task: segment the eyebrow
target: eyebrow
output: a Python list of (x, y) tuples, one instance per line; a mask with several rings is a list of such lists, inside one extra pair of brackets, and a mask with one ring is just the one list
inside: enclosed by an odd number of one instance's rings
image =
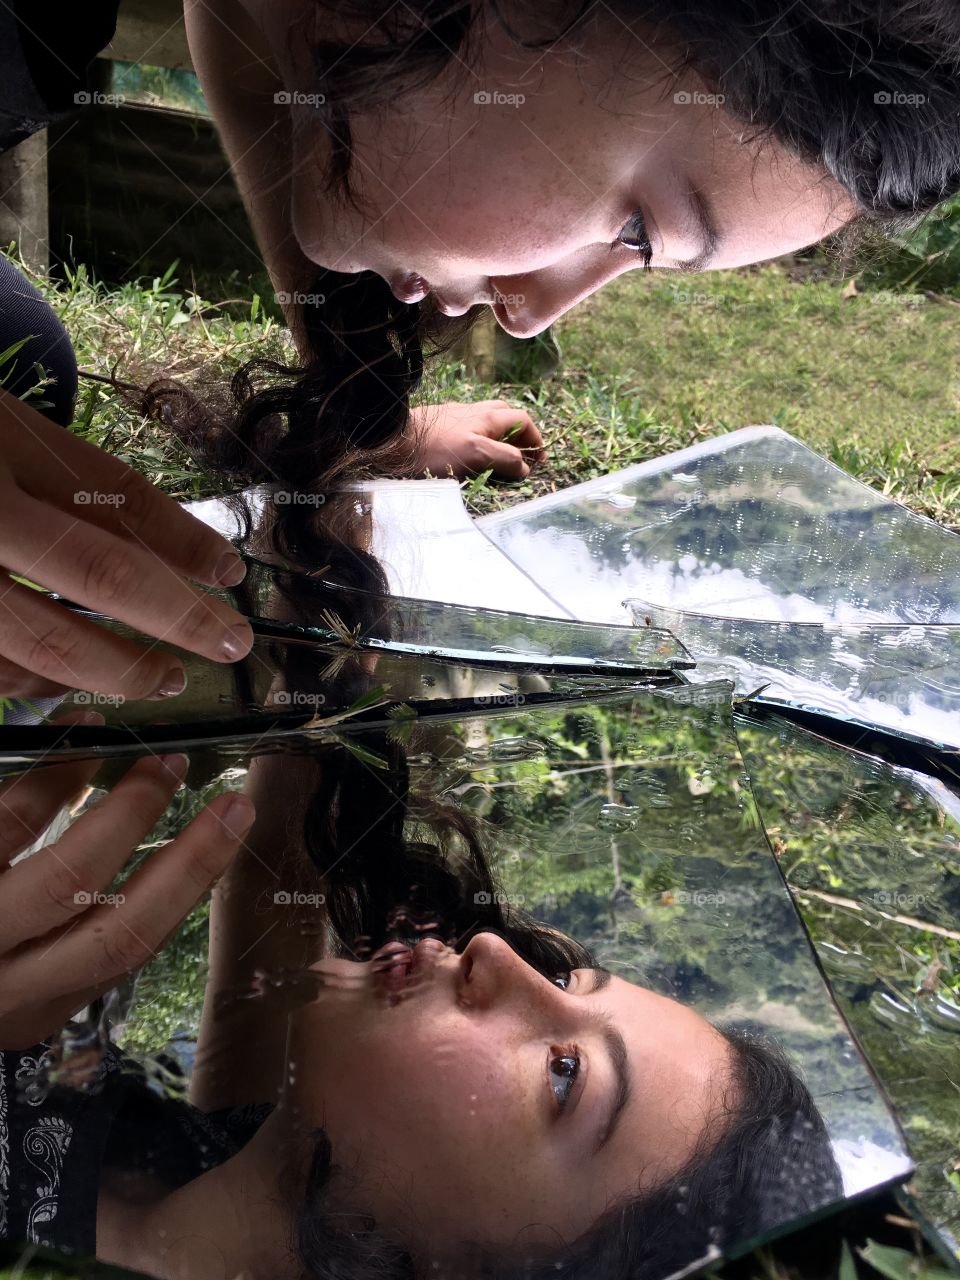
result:
[(691, 258), (680, 260), (674, 269), (683, 274), (700, 272), (706, 269), (715, 256), (720, 242), (720, 236), (712, 207), (704, 193), (696, 188), (691, 188), (689, 195), (689, 206), (701, 243), (698, 252)]
[[(622, 1114), (632, 1095), (632, 1080), (627, 1049), (623, 1037), (615, 1025), (604, 1016), (601, 1025), (601, 1035), (612, 1063), (617, 1082), (611, 1106), (599, 1129), (599, 1135), (593, 1153), (597, 1155), (616, 1133)], [(589, 994), (594, 994), (608, 985), (612, 976), (611, 971), (597, 967), (593, 972), (593, 985)]]

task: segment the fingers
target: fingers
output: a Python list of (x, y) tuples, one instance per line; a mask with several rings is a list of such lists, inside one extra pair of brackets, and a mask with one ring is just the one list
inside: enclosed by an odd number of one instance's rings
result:
[(160, 818), (186, 770), (185, 757), (152, 757), (137, 762), (107, 797), (81, 815), (58, 841), (8, 870), (4, 876), (0, 915), (0, 936), (5, 950), (11, 950), (27, 940), (39, 938), (90, 908), (92, 896), (103, 891), (122, 870), (129, 857)]
[[(8, 866), (11, 860), (40, 837), (60, 811), (89, 784), (102, 761), (95, 759), (61, 765), (36, 767), (0, 785), (0, 870)], [(96, 713), (75, 711), (58, 719), (57, 723), (103, 723), (103, 717)]]
[[(20, 666), (0, 655), (0, 697), (27, 701), (63, 695), (70, 691), (69, 687), (45, 678)], [(0, 605), (0, 616), (4, 611)], [(0, 640), (0, 648), (4, 647)]]
[(474, 471), (481, 472), (491, 468), (496, 475), (511, 479), (524, 479), (530, 474), (530, 467), (519, 450), (511, 445), (497, 440), (476, 437), (472, 444), (467, 465)]
[(0, 533), (0, 562), (11, 570), (92, 610), (103, 613), (155, 637), (217, 661), (228, 662), (244, 657), (254, 642), (250, 625), (231, 608), (182, 579), (152, 551), (128, 542), (115, 534), (16, 492), (8, 496), (7, 509)]
[(545, 455), (542, 434), (530, 415), (524, 411), (515, 409), (504, 401), (490, 401), (488, 414), (478, 422), (476, 429), (491, 438), (499, 439), (525, 451), (529, 461), (542, 461)]
[(4, 455), (21, 487), (40, 501), (54, 504), (62, 511), (122, 537), (158, 557), (176, 572), (211, 586), (234, 586), (244, 577), (244, 563), (227, 539), (188, 513), (127, 464), (56, 425), (8, 393), (0, 392), (0, 416), (4, 442)]
[[(185, 675), (179, 659), (159, 649), (148, 650), (67, 609), (41, 593), (8, 580), (0, 589), (0, 647), (10, 671), (32, 672), (31, 678), (53, 688), (73, 687), (131, 699), (161, 696), (164, 689), (175, 692), (184, 685)], [(0, 682), (5, 670), (0, 669)]]
[(125, 974), (138, 969), (153, 958), (232, 860), (255, 815), (249, 799), (234, 792), (219, 796), (171, 842), (155, 852), (123, 885), (123, 903), (95, 906), (42, 957), (30, 965), (34, 982), (50, 987), (64, 971), (88, 978), (97, 995), (112, 986)]

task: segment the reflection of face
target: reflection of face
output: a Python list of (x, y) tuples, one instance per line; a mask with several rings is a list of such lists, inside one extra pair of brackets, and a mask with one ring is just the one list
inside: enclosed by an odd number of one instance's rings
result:
[[(637, 210), (642, 212), (656, 267), (676, 269), (732, 267), (773, 257), (817, 241), (853, 217), (856, 209), (838, 183), (775, 143), (742, 142), (743, 126), (707, 96), (692, 76), (673, 77), (668, 49), (649, 45), (608, 14), (583, 30), (584, 61), (558, 47), (537, 53), (520, 50), (493, 23), (483, 34), (477, 64), (464, 68), (457, 58), (437, 83), (401, 96), (387, 112), (354, 115), (352, 179), (364, 211), (332, 205), (317, 183), (317, 165), (326, 163), (326, 134), (310, 128), (309, 109), (294, 110), (296, 144), (293, 210), (295, 234), (306, 255), (323, 266), (351, 273), (370, 268), (387, 279), (406, 302), (423, 295), (425, 281), (447, 314), (460, 314), (478, 301), (491, 301), (501, 326), (517, 336), (533, 335), (609, 280), (640, 265), (640, 253), (616, 241)], [(278, 27), (271, 40), (287, 86), (309, 93), (313, 76), (306, 39), (291, 40), (288, 23), (274, 19)], [(704, 211), (715, 232), (715, 244), (704, 226)]]
[[(728, 1074), (730, 1046), (707, 1021), (675, 1001), (596, 970), (574, 970), (566, 989), (532, 969), (498, 934), (475, 935), (461, 955), (433, 939), (419, 943), (417, 967), (399, 1003), (390, 1007), (378, 982), (312, 1004), (292, 1020), (288, 1047), (294, 1078), (292, 1101), (308, 1121), (327, 1130), (338, 1166), (360, 1171), (360, 1184), (349, 1203), (372, 1213), (384, 1230), (398, 1232), (410, 1250), (440, 1253), (462, 1241), (516, 1247), (574, 1239), (615, 1200), (649, 1190), (683, 1166), (718, 1106)], [(571, 1085), (559, 1058), (579, 1057), (581, 1068), (562, 1111), (553, 1085), (562, 1093)], [(321, 970), (353, 977), (364, 967), (344, 960), (321, 962)], [(629, 1094), (612, 1129), (611, 1112), (619, 1104), (622, 1074), (630, 1076)]]

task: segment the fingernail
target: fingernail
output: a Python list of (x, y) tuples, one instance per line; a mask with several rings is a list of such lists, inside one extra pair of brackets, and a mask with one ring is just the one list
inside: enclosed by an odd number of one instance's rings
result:
[(104, 716), (100, 713), (94, 710), (88, 710), (82, 714), (76, 724), (87, 726), (103, 725), (105, 722)]
[(219, 559), (215, 572), (215, 580), (220, 585), (229, 587), (239, 584), (246, 575), (246, 565), (243, 559), (235, 552), (227, 552)]
[(230, 629), (221, 643), (221, 653), (229, 661), (235, 661), (245, 656), (249, 651), (253, 642), (253, 635), (251, 627), (246, 622), (235, 626)]
[(178, 695), (185, 689), (187, 682), (185, 670), (180, 666), (169, 669), (153, 693), (149, 694), (146, 700), (157, 700)]
[(158, 757), (159, 764), (176, 777), (182, 780), (186, 773), (189, 763), (187, 755), (180, 753), (172, 753)]
[(220, 815), (220, 819), (227, 831), (237, 837), (241, 837), (248, 831), (252, 824), (255, 816), (255, 809), (251, 802), (242, 794), (234, 793)]

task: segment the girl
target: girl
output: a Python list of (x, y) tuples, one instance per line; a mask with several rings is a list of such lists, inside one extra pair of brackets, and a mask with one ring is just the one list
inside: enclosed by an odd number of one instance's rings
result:
[[(685, 271), (734, 266), (775, 256), (860, 224), (897, 229), (922, 216), (960, 188), (960, 16), (946, 0), (793, 4), (762, 0), (635, 4), (360, 0), (332, 5), (291, 0), (192, 0), (185, 13), (194, 60), (298, 346), (297, 367), (259, 366), (235, 380), (233, 403), (203, 406), (170, 384), (154, 386), (147, 403), (191, 437), (214, 441), (238, 479), (276, 479), (289, 488), (317, 489), (358, 461), (387, 465), (377, 450), (407, 444), (389, 465), (414, 467), (431, 414), (409, 408), (422, 374), (424, 341), (440, 321), (488, 304), (509, 333), (534, 334), (611, 278), (638, 267)], [(60, 433), (19, 401), (0, 395), (4, 423), (0, 485), (0, 564), (94, 609), (221, 662), (241, 658), (252, 644), (248, 626), (186, 580), (233, 585), (244, 571), (219, 538), (199, 528), (127, 469)], [(0, 616), (0, 692), (43, 693), (68, 684), (128, 697), (175, 695), (186, 678), (176, 658), (114, 636), (13, 583)], [(486, 465), (498, 456), (521, 473), (520, 445), (536, 454), (540, 437), (528, 418), (497, 408), (441, 427), (445, 450), (466, 465)], [(118, 500), (85, 504), (75, 496), (95, 492)]]

